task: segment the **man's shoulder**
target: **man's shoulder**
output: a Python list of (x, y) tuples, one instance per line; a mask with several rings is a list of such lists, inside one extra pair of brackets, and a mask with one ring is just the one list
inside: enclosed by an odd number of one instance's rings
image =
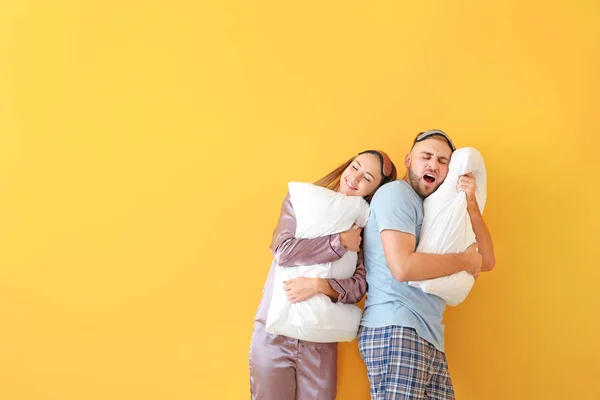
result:
[(407, 203), (411, 203), (418, 204), (422, 203), (421, 199), (407, 182), (403, 180), (398, 180), (384, 184), (378, 189), (375, 194), (372, 201), (372, 206), (376, 206), (382, 203), (386, 205), (394, 204), (398, 202), (406, 204)]

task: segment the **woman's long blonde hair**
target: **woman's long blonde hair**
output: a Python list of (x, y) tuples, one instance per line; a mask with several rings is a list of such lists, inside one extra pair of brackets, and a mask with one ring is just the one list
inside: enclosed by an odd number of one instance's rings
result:
[(353, 157), (342, 164), (325, 176), (320, 179), (313, 184), (324, 187), (334, 191), (337, 190), (340, 184), (341, 177), (346, 168), (354, 161), (355, 157)]
[[(374, 150), (367, 150), (360, 153), (359, 154), (369, 153), (378, 156), (381, 165), (380, 170), (382, 177), (381, 182), (377, 187), (377, 189), (384, 184), (397, 179), (397, 174), (395, 166), (386, 154), (380, 151)], [(355, 156), (345, 162), (332, 171), (331, 172), (314, 183), (315, 185), (324, 187), (336, 191), (339, 187), (342, 174), (351, 164), (355, 160), (356, 156)], [(383, 174), (384, 156), (391, 164), (392, 170), (388, 176)], [(373, 196), (371, 195), (365, 197), (368, 201)]]

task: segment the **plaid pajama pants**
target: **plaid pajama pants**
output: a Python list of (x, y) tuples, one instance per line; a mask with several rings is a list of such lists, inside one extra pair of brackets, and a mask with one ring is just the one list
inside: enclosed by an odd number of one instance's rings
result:
[(394, 326), (371, 328), (361, 326), (358, 337), (360, 354), (366, 365), (370, 386), (371, 400), (430, 399), (451, 400), (455, 398), (446, 358), (444, 353), (438, 350), (431, 344), (420, 337), (413, 328)]

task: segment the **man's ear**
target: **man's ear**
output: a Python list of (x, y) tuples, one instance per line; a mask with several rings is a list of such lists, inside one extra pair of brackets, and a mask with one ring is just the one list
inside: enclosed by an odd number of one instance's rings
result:
[(409, 169), (410, 167), (411, 159), (411, 155), (412, 154), (408, 153), (405, 158), (404, 163), (406, 168)]

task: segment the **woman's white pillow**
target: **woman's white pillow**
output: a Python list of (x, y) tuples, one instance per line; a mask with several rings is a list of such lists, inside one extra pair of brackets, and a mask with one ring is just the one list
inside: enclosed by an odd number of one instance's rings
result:
[[(334, 303), (328, 296), (321, 294), (314, 296), (306, 301), (293, 304), (287, 299), (282, 282), (298, 277), (346, 279), (351, 277), (355, 270), (358, 256), (356, 252), (347, 251), (341, 259), (329, 263), (291, 267), (276, 266), (273, 289), (273, 293), (266, 324), (267, 332), (314, 342), (332, 342), (351, 341), (356, 337), (363, 311), (356, 305)], [(368, 204), (362, 197), (345, 195), (310, 183), (290, 182), (288, 186), (297, 224), (295, 236), (300, 239), (310, 239), (347, 231), (355, 224), (364, 228), (370, 212)]]
[[(441, 254), (462, 252), (476, 241), (466, 206), (466, 194), (457, 190), (459, 176), (473, 172), (477, 181), (476, 199), (482, 213), (487, 199), (486, 185), (486, 171), (483, 159), (479, 151), (470, 147), (457, 149), (452, 155), (447, 178), (434, 193), (424, 200), (424, 216), (417, 252)], [(441, 297), (449, 306), (455, 306), (462, 303), (474, 285), (474, 277), (463, 271), (452, 275), (428, 280), (407, 282), (412, 286), (419, 288), (425, 292)]]

